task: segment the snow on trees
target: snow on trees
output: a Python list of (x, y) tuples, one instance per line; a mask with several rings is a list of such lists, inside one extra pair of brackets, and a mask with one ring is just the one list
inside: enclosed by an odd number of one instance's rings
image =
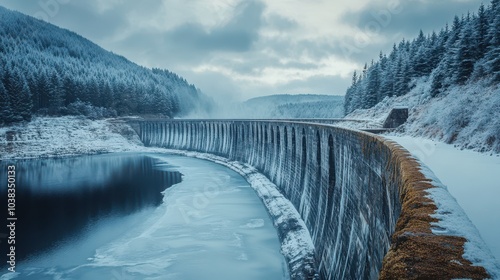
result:
[(357, 109), (371, 108), (386, 97), (406, 95), (411, 89), (412, 80), (426, 76), (431, 82), (430, 96), (435, 97), (441, 95), (452, 85), (463, 85), (472, 79), (476, 80), (483, 79), (496, 83), (500, 82), (500, 0), (493, 0), (488, 7), (481, 5), (476, 15), (455, 16), (451, 28), (446, 27), (437, 34), (435, 32), (427, 36), (421, 31), (416, 39), (412, 41), (404, 40), (394, 46), (392, 51), (388, 56), (380, 55), (379, 60), (363, 70), (363, 75), (354, 75), (359, 78), (347, 89), (344, 108), (347, 115)]
[(0, 125), (30, 119), (33, 114), (63, 115), (87, 110), (89, 106), (122, 115), (141, 114), (154, 114), (172, 117), (200, 107), (198, 103), (205, 101), (199, 91), (178, 75), (166, 70), (148, 69), (137, 65), (120, 56), (104, 50), (86, 39), (74, 33), (24, 15), (0, 7)]

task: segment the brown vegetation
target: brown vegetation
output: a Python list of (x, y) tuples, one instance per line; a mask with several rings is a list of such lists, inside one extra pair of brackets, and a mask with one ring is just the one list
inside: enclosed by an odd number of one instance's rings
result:
[(419, 163), (400, 147), (390, 142), (385, 142), (392, 149), (393, 160), (399, 161), (400, 198), (402, 205), (402, 210), (393, 235), (391, 248), (385, 257), (379, 279), (454, 279), (458, 278), (481, 279), (490, 278), (484, 267), (473, 266), (471, 262), (463, 258), (465, 238), (461, 237), (433, 234), (431, 228), (433, 222), (439, 221), (432, 217), (437, 208), (433, 201), (427, 197), (427, 190), (435, 187), (430, 182), (419, 170)]

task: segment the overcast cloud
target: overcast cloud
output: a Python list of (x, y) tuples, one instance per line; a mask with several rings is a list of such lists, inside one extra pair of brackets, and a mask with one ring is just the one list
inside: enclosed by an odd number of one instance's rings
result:
[(272, 0), (252, 1), (230, 0), (153, 0), (143, 1), (121, 0), (48, 0), (32, 1), (0, 0), (0, 5), (40, 18), (78, 33), (103, 47), (144, 66), (166, 68), (181, 75), (206, 93), (218, 99), (244, 100), (256, 96), (285, 93), (307, 93), (343, 95), (350, 82), (352, 72), (376, 57), (380, 51), (389, 52), (394, 43), (404, 38), (414, 38), (422, 28), (425, 33), (439, 30), (457, 14), (476, 12), (482, 1), (476, 0), (377, 0), (373, 1), (363, 0), (340, 1), (334, 0)]

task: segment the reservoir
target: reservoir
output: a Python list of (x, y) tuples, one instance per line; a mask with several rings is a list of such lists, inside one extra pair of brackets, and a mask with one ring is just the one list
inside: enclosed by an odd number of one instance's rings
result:
[[(16, 168), (16, 273), (9, 273), (6, 265), (7, 239), (0, 239), (1, 257), (1, 279), (288, 279), (287, 265), (280, 251), (280, 243), (276, 232), (263, 204), (248, 183), (236, 172), (214, 163), (197, 159), (161, 154), (122, 153), (68, 158), (0, 162), (0, 179), (3, 185), (7, 183), (7, 167), (13, 164)], [(2, 201), (7, 199), (6, 188), (2, 187)], [(7, 220), (6, 209), (1, 212), (2, 222)]]

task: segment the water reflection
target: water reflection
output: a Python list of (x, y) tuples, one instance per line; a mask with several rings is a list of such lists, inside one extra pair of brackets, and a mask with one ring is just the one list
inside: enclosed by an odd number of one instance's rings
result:
[[(18, 262), (32, 255), (41, 253), (83, 232), (83, 230), (99, 220), (106, 217), (128, 215), (144, 208), (158, 206), (162, 201), (163, 197), (161, 193), (167, 188), (181, 181), (181, 174), (177, 172), (171, 172), (155, 168), (156, 160), (146, 155), (130, 154), (114, 154), (110, 155), (86, 156), (72, 158), (58, 159), (29, 160), (6, 162), (0, 162), (0, 181), (4, 186), (7, 181), (6, 167), (13, 163), (16, 167), (16, 216), (18, 220), (16, 224), (16, 258)], [(6, 208), (7, 193), (6, 188), (1, 187), (1, 205)], [(0, 252), (7, 252), (7, 243), (2, 239)], [(1, 268), (6, 265), (6, 254), (1, 254)], [(6, 221), (6, 209), (1, 209), (1, 220)]]

